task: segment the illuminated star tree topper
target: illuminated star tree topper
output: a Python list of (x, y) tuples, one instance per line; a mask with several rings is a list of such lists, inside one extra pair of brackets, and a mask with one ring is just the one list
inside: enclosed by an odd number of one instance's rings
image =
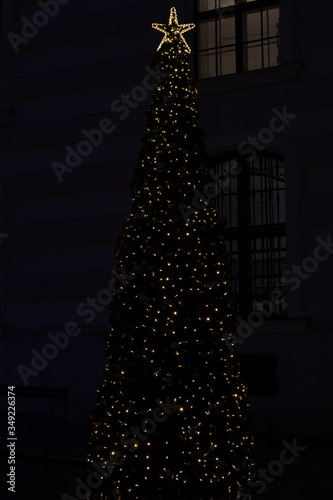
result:
[(192, 52), (183, 35), (182, 34), (194, 28), (195, 24), (191, 23), (178, 25), (178, 18), (176, 8), (172, 6), (170, 13), (169, 24), (163, 24), (153, 23), (152, 27), (164, 33), (164, 37), (159, 46), (157, 50), (161, 48), (164, 43), (171, 43), (179, 38), (180, 38), (185, 47), (185, 51), (189, 53)]

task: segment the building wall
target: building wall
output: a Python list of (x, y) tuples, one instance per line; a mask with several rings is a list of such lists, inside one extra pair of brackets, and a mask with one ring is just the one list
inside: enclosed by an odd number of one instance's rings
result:
[[(333, 38), (330, 28), (333, 10), (328, 2), (314, 14), (313, 3), (280, 1), (281, 25), (281, 47), (282, 67), (212, 80), (198, 82), (203, 124), (208, 136), (207, 143), (209, 151), (218, 152), (230, 148), (236, 148), (250, 136), (257, 137), (263, 128), (268, 127), (275, 109), (282, 111), (285, 107), (292, 118), (281, 133), (277, 133), (267, 149), (283, 154), (285, 159), (286, 177), (287, 248), (288, 290), (288, 321), (275, 323), (268, 320), (240, 346), (240, 352), (273, 352), (278, 356), (277, 374), (279, 390), (275, 396), (259, 396), (251, 398), (261, 428), (271, 432), (292, 432), (305, 433), (329, 432), (332, 415), (332, 398), (327, 389), (332, 381), (328, 358), (332, 348), (332, 289), (333, 257), (313, 263), (314, 252), (319, 243), (317, 237), (327, 242), (332, 240), (333, 158), (331, 145), (333, 129), (330, 117), (332, 112), (332, 80), (330, 64)], [(293, 266), (301, 266), (301, 276), (297, 276), (297, 269)]]
[[(193, 6), (191, 1), (160, 2), (92, 0), (72, 0), (59, 7), (59, 12), (26, 43), (20, 44), (17, 55), (4, 38), (10, 53), (7, 63), (10, 79), (10, 104), (2, 105), (0, 136), (0, 175), (4, 180), (4, 203), (1, 231), (9, 235), (1, 243), (3, 301), (1, 339), (1, 377), (3, 384), (23, 383), (17, 365), (31, 366), (32, 358), (52, 342), (49, 334), (61, 333), (70, 322), (75, 322), (80, 330), (56, 356), (26, 378), (28, 384), (70, 386), (70, 419), (84, 422), (102, 376), (103, 362), (103, 337), (108, 321), (108, 306), (92, 315), (82, 315), (87, 297), (93, 298), (108, 285), (115, 262), (113, 256), (119, 232), (130, 210), (130, 184), (145, 127), (144, 107), (149, 103), (149, 96), (134, 88), (154, 81), (149, 68), (161, 35), (150, 28), (151, 22), (167, 22), (170, 7), (176, 5), (180, 22), (192, 21)], [(236, 146), (269, 125), (274, 108), (296, 115), (267, 148), (285, 155), (286, 169), (288, 270), (303, 264), (305, 257), (312, 256), (320, 236), (326, 241), (333, 231), (332, 205), (333, 175), (332, 75), (330, 64), (333, 55), (332, 8), (330, 1), (314, 12), (312, 1), (280, 0), (282, 67), (198, 82), (202, 123), (207, 135), (208, 151), (217, 152)], [(331, 433), (329, 424), (333, 409), (330, 387), (332, 382), (329, 357), (332, 347), (333, 258), (329, 257), (288, 295), (289, 319), (277, 324), (268, 320), (241, 345), (241, 352), (273, 352), (278, 356), (277, 375), (279, 390), (275, 396), (253, 396), (252, 401), (259, 428), (266, 432)], [(112, 120), (114, 128), (71, 172), (64, 172), (60, 183), (51, 164), (65, 163), (68, 145), (76, 151), (86, 132), (96, 129), (104, 119)], [(21, 0), (15, 2), (11, 15), (11, 32), (21, 35), (24, 15), (30, 21), (40, 8), (36, 2)], [(136, 106), (121, 113), (115, 100), (133, 92), (144, 97)], [(191, 45), (194, 37), (190, 32), (187, 37)]]

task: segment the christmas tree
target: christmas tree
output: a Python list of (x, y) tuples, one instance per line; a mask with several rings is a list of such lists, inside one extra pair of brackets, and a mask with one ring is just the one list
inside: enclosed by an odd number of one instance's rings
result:
[(252, 416), (236, 353), (230, 353), (230, 334), (235, 332), (234, 304), (231, 296), (223, 238), (224, 220), (215, 212), (214, 199), (216, 186), (204, 161), (203, 134), (199, 124), (198, 98), (191, 72), (188, 54), (190, 50), (182, 34), (193, 28), (193, 24), (179, 25), (176, 10), (172, 7), (169, 24), (152, 26), (165, 34), (157, 53), (159, 81), (147, 111), (147, 129), (143, 139), (132, 187), (133, 200), (132, 211), (120, 235), (116, 255), (119, 273), (128, 273), (124, 284), (115, 291), (110, 310), (110, 324), (106, 337), (105, 353), (106, 357), (105, 377), (97, 396), (96, 404), (91, 414), (92, 430), (88, 445), (87, 474), (91, 499), (161, 498), (213, 494), (218, 498), (241, 499), (240, 491), (248, 491), (248, 480), (256, 464), (256, 451), (252, 429)]

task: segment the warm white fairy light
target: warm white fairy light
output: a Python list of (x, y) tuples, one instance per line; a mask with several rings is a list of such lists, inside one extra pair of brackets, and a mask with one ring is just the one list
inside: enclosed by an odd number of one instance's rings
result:
[(182, 34), (194, 28), (195, 24), (192, 23), (179, 25), (178, 20), (177, 12), (175, 7), (171, 7), (170, 13), (169, 24), (163, 24), (153, 23), (152, 27), (164, 33), (165, 35), (159, 46), (157, 50), (161, 48), (164, 43), (170, 43), (174, 41), (178, 38), (180, 38), (185, 46), (185, 52), (191, 53), (191, 50), (184, 37)]
[[(160, 485), (177, 482), (177, 488), (192, 482), (194, 477), (206, 486), (216, 484), (223, 489), (229, 484), (247, 484), (246, 474), (251, 472), (252, 437), (243, 426), (242, 419), (247, 416), (246, 389), (238, 380), (238, 369), (223, 339), (229, 324), (228, 283), (225, 275), (224, 258), (219, 260), (219, 244), (213, 230), (217, 215), (209, 204), (190, 212), (185, 222), (177, 204), (187, 192), (192, 203), (194, 189), (201, 189), (204, 171), (194, 171), (199, 153), (193, 149), (197, 139), (198, 111), (195, 101), (197, 93), (193, 85), (188, 58), (183, 52), (191, 52), (182, 34), (193, 28), (193, 24), (179, 25), (176, 10), (172, 7), (168, 25), (153, 24), (154, 28), (165, 33), (160, 46), (161, 81), (157, 87), (151, 105), (144, 148), (138, 164), (139, 170), (145, 171), (143, 182), (136, 183), (132, 200), (135, 208), (124, 231), (116, 256), (120, 268), (134, 269), (134, 280), (113, 303), (115, 323), (107, 339), (108, 362), (103, 390), (103, 398), (93, 419), (92, 439), (89, 463), (94, 464), (114, 458), (123, 444), (124, 468), (119, 468), (119, 478), (111, 485), (136, 495), (141, 484), (147, 486), (152, 478), (160, 477)], [(156, 421), (157, 433), (151, 432), (150, 441), (128, 439), (133, 419), (139, 424), (154, 415), (154, 408), (143, 395), (129, 397), (128, 390), (136, 359), (141, 363), (139, 384), (145, 385), (151, 393), (150, 380), (165, 393), (168, 387), (180, 405), (177, 411), (177, 436), (185, 445), (179, 449), (183, 463), (174, 465), (173, 447), (178, 445), (174, 440), (164, 441), (156, 458), (154, 442), (158, 444), (160, 430), (165, 424)], [(136, 459), (144, 458), (144, 470), (135, 476)], [(103, 500), (115, 497), (103, 493)], [(126, 456), (134, 459), (133, 466)], [(150, 433), (146, 428), (145, 440)], [(226, 395), (220, 393), (221, 385)]]

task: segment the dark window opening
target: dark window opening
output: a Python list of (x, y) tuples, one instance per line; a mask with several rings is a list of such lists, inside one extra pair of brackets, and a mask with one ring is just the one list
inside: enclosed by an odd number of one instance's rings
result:
[[(222, 192), (217, 199), (217, 210), (227, 221), (225, 232), (225, 242), (230, 264), (230, 269), (233, 293), (239, 305), (239, 313), (246, 316), (252, 311), (263, 311), (269, 319), (285, 317), (287, 313), (286, 294), (286, 287), (282, 281), (282, 276), (286, 268), (286, 229), (284, 164), (282, 156), (266, 152), (257, 154), (255, 158), (233, 153), (215, 158), (214, 165), (215, 172), (223, 182)], [(281, 297), (276, 299), (277, 291)]]

